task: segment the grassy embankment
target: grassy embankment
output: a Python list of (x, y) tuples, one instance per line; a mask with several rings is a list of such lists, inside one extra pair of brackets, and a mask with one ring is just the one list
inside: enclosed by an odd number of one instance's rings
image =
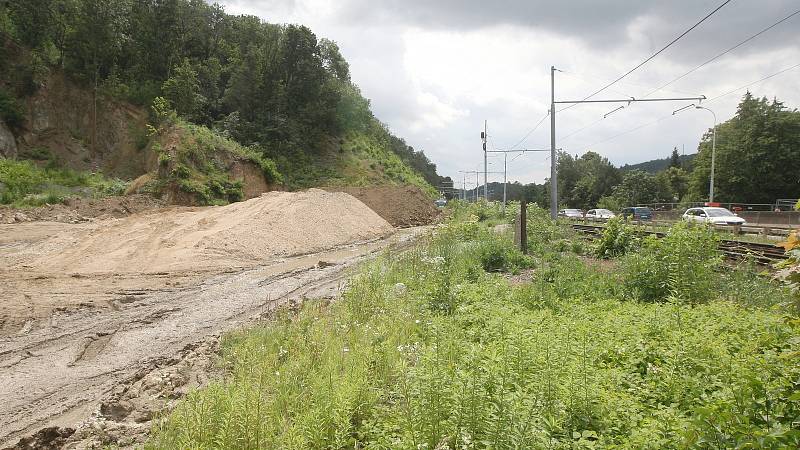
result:
[(16, 160), (0, 158), (0, 204), (22, 208), (61, 203), (71, 197), (89, 197), (94, 198), (122, 194), (128, 185), (125, 181), (106, 177), (100, 173), (93, 173), (70, 170), (51, 163), (41, 166), (29, 160)]
[[(487, 225), (504, 220), (494, 208), (456, 208), (451, 222), (409, 252), (386, 254), (359, 270), (342, 299), (330, 305), (309, 301), (298, 314), (285, 313), (275, 321), (225, 337), (221, 359), (229, 374), (226, 379), (190, 395), (156, 427), (148, 448), (602, 448), (748, 447), (796, 448), (800, 440), (797, 422), (800, 412), (800, 331), (795, 300), (787, 290), (745, 269), (720, 271), (715, 236), (704, 229), (679, 226), (665, 240), (634, 241), (609, 235), (600, 245), (615, 259), (603, 264), (576, 253), (596, 253), (564, 227), (551, 224), (542, 210), (530, 211), (530, 257), (524, 257), (511, 246), (509, 236), (493, 234)], [(519, 278), (508, 275), (532, 267)]]
[(331, 145), (318, 155), (302, 152), (298, 152), (288, 156), (279, 154), (274, 156), (278, 169), (284, 176), (286, 185), (293, 190), (317, 186), (363, 186), (393, 184), (400, 185), (415, 185), (433, 197), (438, 195), (438, 191), (420, 175), (391, 150), (385, 136), (377, 132), (368, 130), (347, 133), (335, 144)]

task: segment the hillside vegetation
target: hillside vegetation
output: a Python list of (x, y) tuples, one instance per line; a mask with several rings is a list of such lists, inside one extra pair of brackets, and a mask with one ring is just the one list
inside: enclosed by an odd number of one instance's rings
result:
[[(426, 156), (392, 134), (372, 115), (369, 102), (350, 79), (349, 67), (334, 41), (319, 39), (305, 26), (268, 24), (253, 16), (229, 16), (220, 5), (192, 0), (16, 0), (0, 3), (0, 118), (22, 146), (28, 145), (24, 135), (40, 140), (42, 147), (70, 147), (58, 162), (77, 170), (91, 170), (99, 166), (108, 173), (129, 161), (141, 161), (125, 174), (132, 178), (148, 171), (164, 185), (176, 185), (203, 203), (234, 200), (239, 196), (235, 174), (221, 164), (187, 163), (163, 171), (162, 138), (144, 132), (143, 123), (156, 123), (158, 111), (173, 110), (183, 130), (215, 140), (230, 155), (240, 154), (242, 148), (258, 166), (270, 165), (265, 181), (292, 189), (327, 184), (363, 185), (393, 183), (414, 184), (431, 193), (442, 179)], [(126, 157), (117, 163), (109, 164), (109, 138), (131, 142)], [(60, 111), (82, 101), (86, 102), (77, 114)], [(66, 87), (54, 91), (61, 73), (67, 77)], [(55, 129), (62, 134), (56, 142), (43, 138)], [(45, 117), (59, 120), (33, 120), (42, 115), (42, 104), (46, 104)], [(218, 171), (228, 171), (225, 181)], [(83, 156), (69, 160), (71, 153)]]
[(492, 227), (510, 217), (491, 205), (457, 206), (451, 212), (451, 221), (417, 247), (402, 253), (387, 253), (361, 269), (338, 302), (307, 302), (297, 314), (286, 311), (272, 322), (226, 336), (221, 355), (228, 377), (190, 395), (156, 427), (148, 448), (404, 448), (449, 449), (474, 448), (516, 449), (669, 448), (796, 448), (800, 443), (796, 422), (800, 409), (797, 356), (800, 349), (800, 324), (795, 317), (799, 300), (783, 287), (753, 273), (746, 265), (721, 271), (713, 233), (699, 227), (677, 226), (660, 242), (648, 240), (602, 264), (585, 256), (593, 251), (567, 228), (551, 222), (545, 210), (530, 208), (528, 257), (512, 246), (510, 235), (497, 234)]

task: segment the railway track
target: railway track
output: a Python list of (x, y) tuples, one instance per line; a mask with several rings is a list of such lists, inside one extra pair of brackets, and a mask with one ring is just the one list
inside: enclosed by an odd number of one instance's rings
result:
[[(783, 248), (772, 244), (767, 244), (747, 242), (734, 240), (721, 240), (719, 246), (720, 251), (729, 259), (738, 260), (750, 259), (761, 265), (770, 265), (788, 259)], [(593, 238), (599, 238), (605, 227), (601, 225), (572, 224), (572, 228), (585, 234)], [(639, 230), (639, 233), (645, 235), (654, 235), (658, 237), (663, 237), (667, 233), (654, 231)]]

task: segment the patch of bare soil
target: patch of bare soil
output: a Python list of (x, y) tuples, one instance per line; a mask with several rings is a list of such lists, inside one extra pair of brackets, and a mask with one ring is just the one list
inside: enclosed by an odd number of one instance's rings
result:
[(373, 186), (369, 187), (348, 187), (326, 188), (331, 191), (345, 192), (357, 198), (395, 227), (408, 227), (432, 224), (440, 217), (440, 211), (434, 204), (432, 199), (416, 186)]
[(0, 206), (0, 224), (5, 224), (38, 221), (44, 221), (68, 223), (76, 223), (85, 222), (90, 219), (119, 218), (142, 212), (165, 207), (167, 203), (148, 195), (138, 194), (136, 195), (108, 197), (95, 199), (85, 198), (76, 198), (68, 199), (65, 204), (57, 204), (31, 208), (14, 208), (7, 206)]
[(188, 391), (206, 383), (215, 372), (216, 341), (222, 333), (268, 317), (276, 307), (305, 298), (334, 298), (345, 284), (351, 267), (388, 247), (410, 241), (422, 231), (414, 228), (397, 232), (377, 214), (348, 194), (312, 190), (299, 193), (271, 192), (252, 200), (222, 207), (162, 209), (118, 219), (98, 220), (79, 224), (36, 222), (0, 225), (0, 380), (0, 448), (91, 448), (106, 445), (133, 446), (146, 437), (154, 415), (167, 411)]

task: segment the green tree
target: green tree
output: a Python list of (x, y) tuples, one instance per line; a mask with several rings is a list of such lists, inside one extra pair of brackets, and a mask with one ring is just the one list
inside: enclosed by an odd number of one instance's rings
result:
[(612, 194), (613, 189), (621, 180), (620, 172), (605, 158), (594, 152), (589, 151), (580, 157), (574, 158), (566, 152), (560, 152), (558, 158), (559, 184), (560, 200), (569, 207), (587, 209), (596, 207), (601, 197)]
[(663, 189), (656, 177), (650, 174), (640, 170), (633, 170), (624, 173), (621, 183), (613, 189), (613, 195), (621, 207), (663, 201)]
[(667, 201), (680, 201), (688, 193), (689, 180), (689, 176), (685, 170), (679, 167), (672, 166), (656, 175), (657, 182), (663, 191), (661, 197)]
[(676, 168), (680, 168), (682, 167), (681, 160), (676, 147), (674, 147), (670, 157), (670, 160), (669, 167)]
[(170, 101), (179, 115), (188, 119), (194, 119), (196, 112), (202, 107), (205, 102), (205, 98), (200, 93), (200, 85), (197, 73), (192, 66), (188, 59), (185, 58), (182, 63), (174, 68), (173, 74), (168, 80), (164, 82), (162, 89), (166, 98)]
[[(788, 109), (776, 99), (769, 101), (765, 98), (755, 98), (748, 91), (743, 98), (733, 118), (717, 126), (716, 164), (715, 171), (715, 200), (726, 202), (771, 203), (778, 198), (800, 198), (800, 160), (797, 156), (800, 152), (800, 112)], [(711, 158), (711, 131), (703, 135), (690, 183), (690, 197), (694, 199), (708, 199)]]

